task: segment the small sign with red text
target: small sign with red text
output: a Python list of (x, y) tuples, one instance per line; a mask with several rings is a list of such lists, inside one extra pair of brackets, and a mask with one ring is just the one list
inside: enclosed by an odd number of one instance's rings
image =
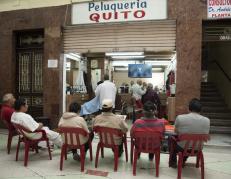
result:
[(114, 1), (102, 1), (82, 3), (72, 4), (72, 24), (88, 24), (95, 23), (93, 24), (99, 23), (116, 22), (131, 21), (154, 20), (167, 19), (167, 0), (118, 0)]
[(208, 18), (222, 19), (223, 18), (231, 18), (231, 0), (207, 0), (207, 4)]

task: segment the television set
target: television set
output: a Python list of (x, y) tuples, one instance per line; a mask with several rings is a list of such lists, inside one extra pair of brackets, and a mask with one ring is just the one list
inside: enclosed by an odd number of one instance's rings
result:
[(128, 64), (128, 77), (133, 78), (152, 78), (152, 65), (150, 64)]

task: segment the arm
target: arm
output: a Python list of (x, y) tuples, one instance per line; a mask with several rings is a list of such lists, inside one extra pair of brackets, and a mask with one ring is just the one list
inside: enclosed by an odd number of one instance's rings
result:
[(179, 120), (178, 116), (175, 121), (175, 126), (174, 124), (175, 128), (174, 131), (177, 135), (178, 134)]
[(123, 120), (121, 120), (120, 125), (121, 129), (125, 134), (128, 130), (128, 127), (125, 121)]
[(39, 125), (36, 130), (38, 130), (42, 129), (43, 125), (42, 123), (38, 123)]

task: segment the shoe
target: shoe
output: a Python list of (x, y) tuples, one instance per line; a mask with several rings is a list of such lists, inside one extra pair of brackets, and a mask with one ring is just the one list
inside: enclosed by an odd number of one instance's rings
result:
[(175, 162), (173, 162), (169, 164), (169, 167), (173, 168), (177, 168), (177, 163)]
[(74, 153), (76, 154), (73, 154), (73, 159), (77, 161), (80, 161), (80, 157), (78, 153)]

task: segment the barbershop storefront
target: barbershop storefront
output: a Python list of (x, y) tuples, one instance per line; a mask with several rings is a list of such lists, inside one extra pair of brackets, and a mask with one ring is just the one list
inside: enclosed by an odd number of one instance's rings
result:
[[(41, 115), (48, 116), (51, 120), (52, 127), (55, 127), (60, 116), (64, 109), (67, 85), (67, 80), (72, 81), (77, 81), (77, 79), (68, 79), (64, 77), (64, 69), (66, 75), (72, 71), (68, 69), (72, 63), (67, 58), (83, 59), (92, 63), (87, 63), (86, 68), (88, 69), (87, 74), (82, 76), (88, 81), (85, 88), (89, 88), (89, 83), (93, 85), (92, 80), (97, 81), (102, 77), (105, 72), (110, 73), (111, 77), (117, 83), (117, 79), (125, 79), (124, 75), (120, 76), (116, 71), (126, 70), (120, 64), (116, 67), (110, 66), (109, 62), (113, 60), (112, 56), (107, 56), (106, 53), (123, 52), (139, 52), (145, 62), (150, 61), (155, 58), (169, 58), (176, 55), (177, 59), (175, 76), (176, 84), (176, 99), (175, 108), (176, 114), (187, 112), (187, 104), (190, 99), (194, 97), (200, 97), (201, 79), (203, 24), (205, 20), (211, 21), (207, 14), (208, 6), (207, 2), (212, 3), (216, 3), (210, 9), (212, 18), (223, 18), (227, 16), (217, 12), (222, 10), (215, 6), (218, 1), (190, 0), (133, 0), (121, 1), (117, 1), (93, 1), (74, 4), (60, 4), (56, 6), (49, 6), (15, 9), (0, 12), (0, 75), (1, 79), (0, 88), (0, 93), (2, 97), (6, 92), (11, 92), (19, 96), (27, 97), (30, 102), (30, 106), (34, 106), (36, 110)], [(74, 61), (73, 68), (73, 73), (78, 74), (79, 65)], [(224, 39), (229, 39), (228, 31), (226, 29), (227, 34), (223, 34)], [(81, 100), (85, 100), (86, 95), (80, 95)], [(65, 59), (69, 62), (67, 66)], [(136, 59), (132, 62), (138, 63)]]
[[(170, 57), (163, 61), (171, 63), (171, 57), (175, 55), (176, 47), (176, 20), (168, 20), (167, 13), (167, 1), (149, 0), (139, 1), (129, 0), (127, 1), (112, 1), (92, 2), (76, 4), (72, 5), (72, 26), (65, 26), (63, 31), (64, 49), (64, 54), (69, 56), (63, 60), (69, 63), (71, 58), (70, 55), (79, 55), (82, 57), (78, 60), (86, 60), (88, 64), (87, 75), (87, 80), (85, 80), (88, 95), (87, 96), (81, 93), (83, 89), (79, 90), (83, 84), (80, 77), (76, 77), (77, 82), (71, 79), (75, 80), (74, 74), (81, 75), (81, 72), (71, 71), (68, 66), (68, 69), (65, 74), (63, 91), (64, 91), (63, 106), (68, 105), (72, 99), (79, 99), (85, 101), (89, 94), (94, 91), (96, 82), (102, 79), (103, 74), (108, 73), (118, 89), (122, 83), (130, 84), (130, 80), (136, 81), (139, 78), (129, 78), (127, 69), (128, 67), (128, 63), (143, 64), (148, 63), (151, 61), (158, 63), (159, 58), (164, 55)], [(77, 96), (68, 94), (65, 98), (67, 91), (65, 85), (75, 89), (72, 91), (81, 92)], [(159, 66), (159, 68), (163, 75), (161, 89), (164, 84), (164, 72), (167, 71), (166, 66)], [(118, 79), (117, 75), (119, 71), (123, 74), (127, 73), (123, 79)], [(137, 53), (142, 53), (142, 56), (129, 56), (128, 53), (132, 54)], [(120, 55), (118, 59), (115, 56), (122, 53), (126, 54), (122, 59)], [(153, 70), (158, 68), (153, 65)], [(100, 75), (100, 77), (95, 77), (96, 75)], [(108, 55), (109, 53), (114, 55)]]

